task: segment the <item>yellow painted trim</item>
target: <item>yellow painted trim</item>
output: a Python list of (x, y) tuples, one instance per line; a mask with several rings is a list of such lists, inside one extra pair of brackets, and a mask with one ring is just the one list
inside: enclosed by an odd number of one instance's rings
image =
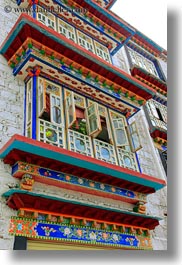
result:
[(106, 250), (109, 248), (97, 247), (91, 246), (75, 245), (75, 243), (73, 244), (58, 243), (48, 242), (32, 240), (28, 240), (27, 243), (27, 250)]

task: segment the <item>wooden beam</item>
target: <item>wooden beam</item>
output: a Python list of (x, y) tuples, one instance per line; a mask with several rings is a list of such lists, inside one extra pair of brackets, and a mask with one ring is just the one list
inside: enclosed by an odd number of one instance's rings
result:
[(13, 198), (13, 201), (15, 204), (17, 208), (17, 209), (24, 208), (24, 202), (23, 202), (18, 194), (14, 194), (12, 200)]

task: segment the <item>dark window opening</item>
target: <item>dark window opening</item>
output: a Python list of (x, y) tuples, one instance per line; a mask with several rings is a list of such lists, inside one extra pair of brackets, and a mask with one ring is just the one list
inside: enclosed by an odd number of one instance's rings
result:
[(75, 108), (76, 114), (76, 120), (74, 124), (72, 125), (71, 129), (72, 129), (76, 131), (85, 135), (87, 135), (86, 121), (85, 116), (85, 111), (82, 109), (76, 106)]
[(167, 176), (167, 150), (163, 151), (159, 150), (159, 152), (162, 163), (164, 169)]
[(111, 143), (110, 142), (107, 126), (106, 119), (102, 117), (100, 117), (101, 121), (101, 124), (102, 130), (98, 135), (96, 138), (97, 139), (107, 143)]
[(160, 120), (164, 122), (162, 115), (159, 108), (156, 107), (156, 110), (158, 114)]
[(50, 96), (47, 92), (46, 94), (46, 108), (40, 117), (42, 119), (46, 121), (50, 122)]

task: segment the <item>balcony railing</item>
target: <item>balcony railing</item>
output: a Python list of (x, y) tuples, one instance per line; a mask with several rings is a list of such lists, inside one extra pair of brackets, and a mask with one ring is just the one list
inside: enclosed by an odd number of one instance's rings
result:
[(93, 156), (92, 145), (90, 137), (87, 137), (89, 136), (77, 132), (72, 130), (68, 130), (68, 148), (69, 150), (85, 155), (94, 157)]
[(42, 141), (42, 142), (50, 144), (56, 146), (60, 147), (65, 148), (65, 137), (64, 128), (63, 128), (60, 126), (55, 125), (47, 121), (46, 121), (39, 119), (39, 131), (38, 140)]
[(167, 131), (167, 124), (164, 122), (150, 115), (151, 117), (151, 121), (153, 126), (156, 127), (157, 127), (165, 131)]
[(117, 152), (119, 161), (119, 165), (125, 168), (132, 169), (132, 170), (139, 171), (138, 168), (136, 160), (134, 153), (125, 150), (120, 148), (117, 148)]
[[(62, 126), (55, 125), (50, 122), (39, 119), (39, 129), (38, 140), (49, 144), (63, 148), (67, 148), (69, 150), (77, 153), (96, 158), (97, 159), (109, 163), (122, 166), (122, 167), (138, 171), (138, 166), (136, 161), (135, 154), (129, 151), (127, 151), (121, 148), (116, 148), (115, 146), (97, 139), (93, 139), (90, 137), (73, 130), (68, 129), (67, 134)], [(66, 147), (66, 137), (67, 139), (67, 144), (68, 146)]]
[(114, 146), (110, 144), (106, 143), (96, 139), (93, 140), (95, 155), (95, 157), (100, 160), (110, 163), (115, 164), (117, 164), (117, 158)]

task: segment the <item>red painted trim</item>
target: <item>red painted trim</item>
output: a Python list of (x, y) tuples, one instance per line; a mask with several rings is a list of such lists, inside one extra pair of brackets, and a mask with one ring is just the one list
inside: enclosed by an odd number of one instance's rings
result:
[(137, 75), (146, 80), (152, 84), (160, 88), (165, 91), (167, 91), (167, 84), (166, 84), (162, 82), (161, 82), (155, 78), (151, 75), (149, 74), (151, 73), (146, 73), (141, 69), (138, 67), (134, 67), (131, 72), (131, 73), (133, 76)]
[[(156, 93), (155, 89), (152, 88), (128, 74), (114, 65), (112, 65), (96, 55), (89, 51), (83, 48), (79, 45), (73, 42), (60, 34), (54, 30), (47, 27), (40, 22), (34, 19), (28, 15), (26, 14), (22, 14), (19, 18), (14, 27), (13, 26), (13, 30), (18, 26), (21, 20), (26, 20), (30, 23), (35, 24), (40, 28), (44, 29), (45, 30), (56, 37), (57, 38), (62, 39), (66, 42), (75, 47), (76, 50), (80, 50), (82, 54), (88, 54), (90, 58), (95, 58), (94, 63), (87, 58), (83, 59), (86, 60), (87, 64), (92, 65), (89, 67), (93, 70), (93, 72), (96, 67), (102, 68), (105, 72), (104, 71), (104, 76), (108, 76), (108, 70), (97, 64), (97, 60), (98, 61), (102, 64), (103, 64), (107, 67), (112, 67), (116, 72), (120, 73), (137, 84), (142, 86), (143, 87), (144, 87), (149, 91)], [(122, 80), (127, 83), (131, 86), (130, 90), (134, 92), (137, 90), (141, 90), (141, 93), (143, 93), (143, 97), (147, 99), (151, 98), (152, 96), (149, 92), (145, 91), (144, 91), (135, 85), (126, 80)], [(33, 28), (30, 30), (26, 30), (23, 35), (24, 41), (27, 37), (31, 37), (36, 38), (36, 41), (40, 36), (40, 34), (37, 34), (37, 30)], [(12, 51), (13, 53), (13, 47), (16, 41), (16, 46), (17, 44), (17, 40), (15, 39), (10, 45), (6, 52), (5, 53), (5, 57), (9, 60), (12, 55), (13, 57)], [(112, 72), (110, 77), (111, 81), (112, 80), (116, 79), (117, 84), (121, 84), (121, 82), (122, 78), (117, 76), (116, 74)], [(56, 44), (58, 45), (53, 45), (55, 50), (59, 52), (61, 44)], [(43, 44), (51, 48), (50, 45), (52, 41), (52, 43), (55, 41), (51, 40)], [(10, 31), (7, 38), (6, 39), (6, 43), (13, 32), (13, 31)], [(80, 59), (81, 55), (80, 55), (76, 57), (77, 62), (80, 63)], [(8, 55), (10, 51), (11, 51), (11, 55)], [(71, 51), (69, 52), (73, 53), (75, 52)], [(68, 46), (66, 48), (69, 50)], [(21, 43), (22, 45), (22, 40)]]
[(152, 138), (157, 138), (157, 137), (161, 138), (165, 140), (167, 140), (167, 133), (159, 130), (157, 129), (151, 133)]
[[(136, 199), (128, 198), (104, 191), (100, 191), (93, 189), (85, 187), (79, 186), (80, 185), (75, 185), (72, 183), (67, 183), (59, 181), (52, 179), (47, 178), (42, 176), (39, 176), (32, 174), (34, 180), (41, 183), (55, 186), (61, 188), (75, 191), (93, 195), (101, 197), (108, 198), (121, 201), (135, 204), (135, 203), (139, 201), (139, 199)], [(25, 172), (18, 172), (14, 174), (13, 177), (20, 178), (21, 178), (24, 173), (25, 175)]]
[[(88, 5), (83, 7), (85, 7), (88, 8), (90, 12), (91, 12), (97, 17), (98, 17), (106, 23), (112, 27), (117, 31), (120, 32), (121, 30), (125, 31), (125, 37), (127, 33), (127, 37), (131, 34), (129, 33), (120, 26), (115, 22), (111, 19), (110, 18), (111, 14), (116, 20), (117, 18), (118, 22), (120, 22), (122, 23), (136, 32), (133, 37), (139, 40), (140, 41), (150, 49), (158, 55), (160, 55), (163, 51), (162, 52), (160, 51), (156, 48), (151, 45), (153, 44), (151, 44), (143, 38), (141, 36), (137, 35), (137, 31), (139, 31), (124, 20), (118, 16), (113, 12), (102, 7), (98, 4), (95, 2), (94, 2), (98, 7), (103, 9), (109, 15), (104, 15), (102, 14), (97, 10), (91, 6), (87, 4)], [(77, 0), (75, 1), (81, 5), (83, 3), (85, 6), (85, 3), (82, 1)]]
[(4, 152), (13, 142), (17, 140), (31, 145), (40, 147), (43, 149), (52, 151), (59, 154), (60, 153), (66, 155), (64, 156), (69, 156), (75, 158), (75, 156), (82, 161), (86, 161), (95, 164), (97, 164), (106, 168), (111, 169), (131, 175), (154, 182), (159, 183), (165, 185), (166, 183), (164, 180), (158, 179), (154, 177), (131, 170), (115, 165), (107, 163), (97, 159), (80, 154), (76, 153), (72, 151), (68, 150), (55, 146), (35, 140), (16, 134), (6, 143), (6, 148), (2, 147), (4, 148), (0, 150), (0, 155), (4, 149)]
[[(20, 193), (16, 191), (9, 197), (7, 205), (11, 208), (17, 210), (19, 209), (15, 202), (18, 198), (25, 204), (19, 208), (26, 208), (30, 209), (51, 211), (52, 212), (70, 215), (70, 214), (76, 216), (85, 218), (85, 219), (94, 217), (95, 219), (103, 221), (103, 220), (113, 222), (121, 223), (122, 225), (137, 226), (142, 228), (153, 229), (159, 224), (159, 220), (154, 217), (144, 215), (143, 217), (141, 214), (137, 215), (133, 212), (128, 212), (128, 213), (112, 209), (104, 209), (93, 205), (89, 205), (75, 204), (74, 202), (61, 200), (54, 198), (47, 198), (35, 193), (33, 194), (24, 193)], [(78, 209), (78, 212), (74, 212), (75, 209)], [(36, 208), (36, 201), (38, 206)]]

